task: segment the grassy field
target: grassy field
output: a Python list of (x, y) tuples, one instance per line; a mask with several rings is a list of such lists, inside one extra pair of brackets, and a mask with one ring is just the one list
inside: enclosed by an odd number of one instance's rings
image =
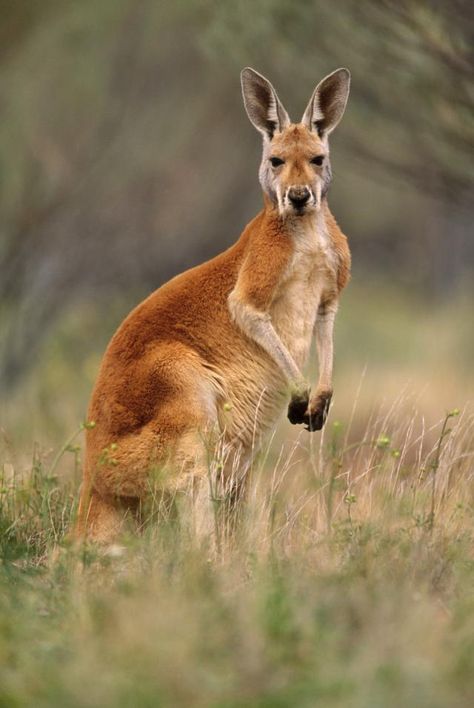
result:
[[(105, 555), (92, 548), (72, 549), (66, 535), (74, 517), (81, 462), (81, 415), (88, 392), (84, 382), (94, 377), (99, 355), (78, 346), (85, 339), (69, 324), (56, 333), (26, 388), (5, 406), (0, 465), (0, 706), (209, 706), (217, 708), (259, 707), (456, 708), (471, 706), (474, 693), (474, 628), (473, 503), (474, 411), (468, 403), (470, 383), (460, 308), (438, 310), (435, 321), (420, 305), (420, 317), (402, 303), (388, 310), (390, 297), (363, 302), (355, 291), (341, 315), (337, 340), (336, 399), (324, 433), (311, 435), (282, 424), (254, 465), (250, 492), (235, 538), (227, 539), (220, 526), (216, 499), (216, 524), (209, 540), (198, 545), (178, 503), (171, 510), (156, 497), (143, 512), (141, 529), (129, 533)], [(80, 325), (99, 341), (93, 313), (85, 314)]]

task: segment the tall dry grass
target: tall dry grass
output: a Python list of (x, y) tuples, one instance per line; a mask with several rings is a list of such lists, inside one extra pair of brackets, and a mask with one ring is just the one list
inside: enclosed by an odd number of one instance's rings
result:
[[(178, 497), (172, 505), (156, 493), (143, 508), (139, 528), (133, 526), (105, 553), (92, 547), (70, 548), (66, 534), (75, 513), (80, 450), (76, 437), (46, 458), (37, 449), (28, 468), (4, 465), (1, 493), (0, 705), (137, 706), (393, 706), (460, 707), (471, 705), (474, 670), (474, 621), (472, 545), (474, 417), (470, 408), (446, 412), (436, 424), (428, 425), (403, 396), (388, 409), (372, 411), (361, 437), (356, 435), (357, 402), (344, 424), (331, 418), (322, 435), (296, 434), (292, 440), (274, 439), (255, 461), (248, 497), (239, 512), (239, 522), (231, 535), (226, 527), (225, 500), (212, 483), (219, 462), (209, 465), (215, 517), (207, 538), (198, 539)], [(51, 550), (59, 545), (61, 553), (52, 563)]]

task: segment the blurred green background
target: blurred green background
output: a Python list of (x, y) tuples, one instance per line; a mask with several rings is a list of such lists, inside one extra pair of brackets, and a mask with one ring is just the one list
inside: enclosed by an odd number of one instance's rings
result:
[(0, 380), (2, 444), (7, 448), (36, 440), (55, 444), (84, 418), (87, 402), (104, 347), (117, 325), (136, 303), (172, 275), (218, 253), (234, 241), (262, 204), (257, 177), (261, 141), (247, 120), (241, 101), (239, 73), (242, 66), (251, 65), (271, 78), (293, 119), (298, 121), (317, 81), (340, 65), (351, 68), (352, 92), (345, 118), (332, 138), (333, 183), (329, 202), (353, 250), (353, 280), (342, 302), (337, 329), (334, 416), (348, 416), (357, 395), (363, 412), (401, 396), (434, 419), (472, 397), (474, 336), (472, 322), (474, 240), (472, 236), (472, 147), (474, 142), (472, 68), (473, 13), (471, 3), (458, 0), (435, 2), (263, 0), (157, 2), (152, 0), (1, 0), (0, 5)]

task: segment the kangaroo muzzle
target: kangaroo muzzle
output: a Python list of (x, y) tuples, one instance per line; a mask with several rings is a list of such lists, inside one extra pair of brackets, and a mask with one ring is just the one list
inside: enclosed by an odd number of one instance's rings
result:
[(288, 189), (287, 193), (287, 197), (292, 206), (297, 210), (302, 210), (310, 200), (312, 194), (309, 188), (305, 186), (293, 186)]

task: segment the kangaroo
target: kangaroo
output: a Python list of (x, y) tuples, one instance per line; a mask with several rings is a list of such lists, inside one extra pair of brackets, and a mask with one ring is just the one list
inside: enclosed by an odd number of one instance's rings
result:
[[(177, 493), (191, 488), (208, 497), (208, 457), (220, 446), (227, 451), (221, 472), (223, 480), (238, 465), (237, 493), (245, 488), (253, 456), (274, 426), (288, 400), (288, 418), (292, 424), (303, 424), (308, 432), (322, 429), (332, 395), (333, 327), (340, 293), (350, 278), (350, 254), (347, 242), (329, 209), (327, 195), (331, 179), (328, 138), (344, 114), (350, 86), (350, 71), (341, 67), (319, 82), (299, 123), (292, 123), (271, 82), (249, 67), (241, 72), (243, 100), (249, 119), (263, 137), (263, 154), (258, 176), (263, 192), (263, 209), (246, 227), (235, 244), (209, 261), (180, 274), (155, 291), (124, 320), (106, 350), (89, 406), (84, 473), (76, 530), (78, 536), (108, 543), (120, 530), (126, 509), (133, 509), (149, 493), (151, 470), (159, 470), (162, 488)], [(312, 393), (302, 372), (315, 334), (319, 363), (319, 380)]]

